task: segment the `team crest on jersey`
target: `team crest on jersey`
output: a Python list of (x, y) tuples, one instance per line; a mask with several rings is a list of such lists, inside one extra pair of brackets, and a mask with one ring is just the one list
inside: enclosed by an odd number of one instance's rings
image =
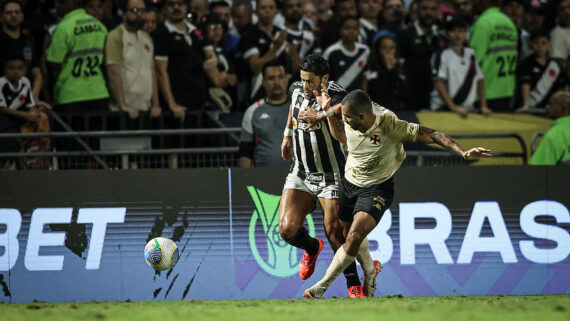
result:
[(381, 140), (379, 135), (378, 135), (375, 134), (370, 136), (370, 142), (374, 145), (380, 145), (380, 142)]

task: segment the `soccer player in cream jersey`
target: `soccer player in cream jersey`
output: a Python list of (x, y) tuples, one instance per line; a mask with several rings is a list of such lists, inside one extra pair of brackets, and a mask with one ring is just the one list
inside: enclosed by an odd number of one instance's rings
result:
[[(428, 128), (415, 123), (409, 123), (399, 119), (392, 111), (372, 102), (367, 94), (361, 90), (355, 90), (346, 95), (340, 104), (331, 107), (326, 87), (324, 85), (317, 102), (322, 106), (323, 111), (307, 110), (299, 118), (309, 123), (309, 128), (326, 117), (332, 134), (347, 150), (348, 154), (339, 202), (340, 207), (338, 215), (343, 227), (345, 242), (337, 251), (323, 278), (311, 287), (304, 291), (304, 296), (308, 298), (320, 298), (342, 271), (358, 257), (365, 275), (363, 289), (367, 296), (373, 296), (376, 287), (375, 280), (374, 265), (368, 249), (366, 237), (377, 225), (386, 209), (390, 208), (394, 192), (393, 176), (400, 166), (406, 155), (402, 143), (409, 142), (435, 143), (458, 154), (465, 159), (473, 159), (480, 156), (491, 157), (490, 150), (482, 147), (477, 147), (466, 151), (453, 139), (446, 134)], [(367, 279), (367, 274), (374, 277)]]

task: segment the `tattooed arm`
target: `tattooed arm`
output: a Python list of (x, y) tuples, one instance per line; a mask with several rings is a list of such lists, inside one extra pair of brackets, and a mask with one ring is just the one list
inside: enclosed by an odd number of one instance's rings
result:
[(417, 136), (417, 141), (427, 144), (435, 143), (447, 149), (456, 153), (465, 159), (470, 160), (476, 158), (480, 156), (491, 157), (491, 152), (487, 149), (482, 147), (478, 147), (472, 148), (467, 151), (465, 151), (461, 145), (447, 134), (419, 125), (419, 130)]
[(344, 128), (344, 124), (341, 119), (342, 115), (341, 109), (341, 105), (340, 103), (332, 107), (334, 113), (333, 115), (326, 117), (331, 131), (331, 135), (344, 146), (347, 144), (346, 139), (346, 134)]

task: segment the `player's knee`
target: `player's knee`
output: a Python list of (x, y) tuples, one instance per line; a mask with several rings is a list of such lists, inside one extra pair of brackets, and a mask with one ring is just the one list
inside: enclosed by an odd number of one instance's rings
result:
[(296, 227), (291, 224), (284, 224), (280, 223), (279, 226), (279, 231), (281, 238), (283, 238), (285, 240), (289, 240), (294, 237), (297, 232), (298, 228), (299, 227)]
[(346, 243), (349, 248), (358, 248), (363, 239), (364, 239), (365, 235), (357, 231), (349, 231), (346, 238)]

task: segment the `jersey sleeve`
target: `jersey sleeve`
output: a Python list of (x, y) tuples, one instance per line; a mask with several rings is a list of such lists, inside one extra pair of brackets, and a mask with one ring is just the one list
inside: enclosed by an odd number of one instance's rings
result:
[(246, 62), (252, 55), (256, 54), (260, 55), (260, 52), (257, 46), (257, 42), (255, 36), (254, 38), (252, 34), (250, 29), (250, 32), (245, 34), (241, 39), (239, 45), (240, 50), (242, 55), (242, 57)]
[(329, 87), (328, 91), (331, 98), (331, 102), (330, 105), (333, 106), (339, 103), (341, 103), (344, 98), (347, 94), (346, 90), (341, 86), (335, 82), (329, 85)]
[(1, 90), (6, 84), (7, 83), (3, 80), (6, 78), (0, 78), (0, 108), (7, 107), (7, 104), (6, 99), (4, 96), (3, 90)]
[(168, 31), (164, 25), (160, 25), (152, 34), (152, 38), (154, 45), (154, 56), (156, 60), (168, 61), (168, 47), (169, 49), (168, 43), (170, 38)]
[(532, 55), (531, 57), (527, 57), (517, 68), (517, 78), (520, 84), (531, 84), (532, 64), (530, 59), (534, 59)]
[(383, 119), (381, 125), (381, 129), (389, 136), (399, 141), (404, 142), (413, 142), (416, 140), (419, 129), (419, 124), (415, 123), (409, 123), (406, 121), (398, 119), (398, 118), (394, 113), (388, 112), (383, 115)]
[(46, 51), (46, 59), (48, 62), (60, 64), (64, 61), (67, 56), (70, 49), (69, 47), (67, 31), (66, 32), (65, 26), (60, 25), (60, 26), (56, 28), (52, 36), (50, 45)]
[(569, 56), (568, 48), (569, 46), (568, 42), (570, 41), (564, 31), (560, 28), (554, 28), (551, 33), (551, 51), (550, 53), (552, 58), (559, 59), (567, 60)]
[(432, 73), (432, 80), (444, 80), (444, 81), (448, 79), (448, 65), (447, 61), (441, 59), (443, 51), (440, 50), (432, 55), (431, 61)]
[(24, 77), (23, 80), (23, 82), (27, 89), (25, 104), (25, 106), (29, 108), (37, 106), (36, 105), (36, 103), (33, 97), (32, 88), (31, 82), (30, 82), (28, 78)]
[(254, 140), (253, 125), (253, 114), (256, 108), (257, 108), (257, 104), (252, 104), (246, 111), (242, 120), (241, 133), (240, 138), (240, 142), (253, 142)]
[(105, 50), (106, 56), (106, 65), (115, 64), (122, 64), (124, 60), (122, 55), (123, 49), (122, 38), (118, 28), (110, 32), (107, 37), (106, 42)]

